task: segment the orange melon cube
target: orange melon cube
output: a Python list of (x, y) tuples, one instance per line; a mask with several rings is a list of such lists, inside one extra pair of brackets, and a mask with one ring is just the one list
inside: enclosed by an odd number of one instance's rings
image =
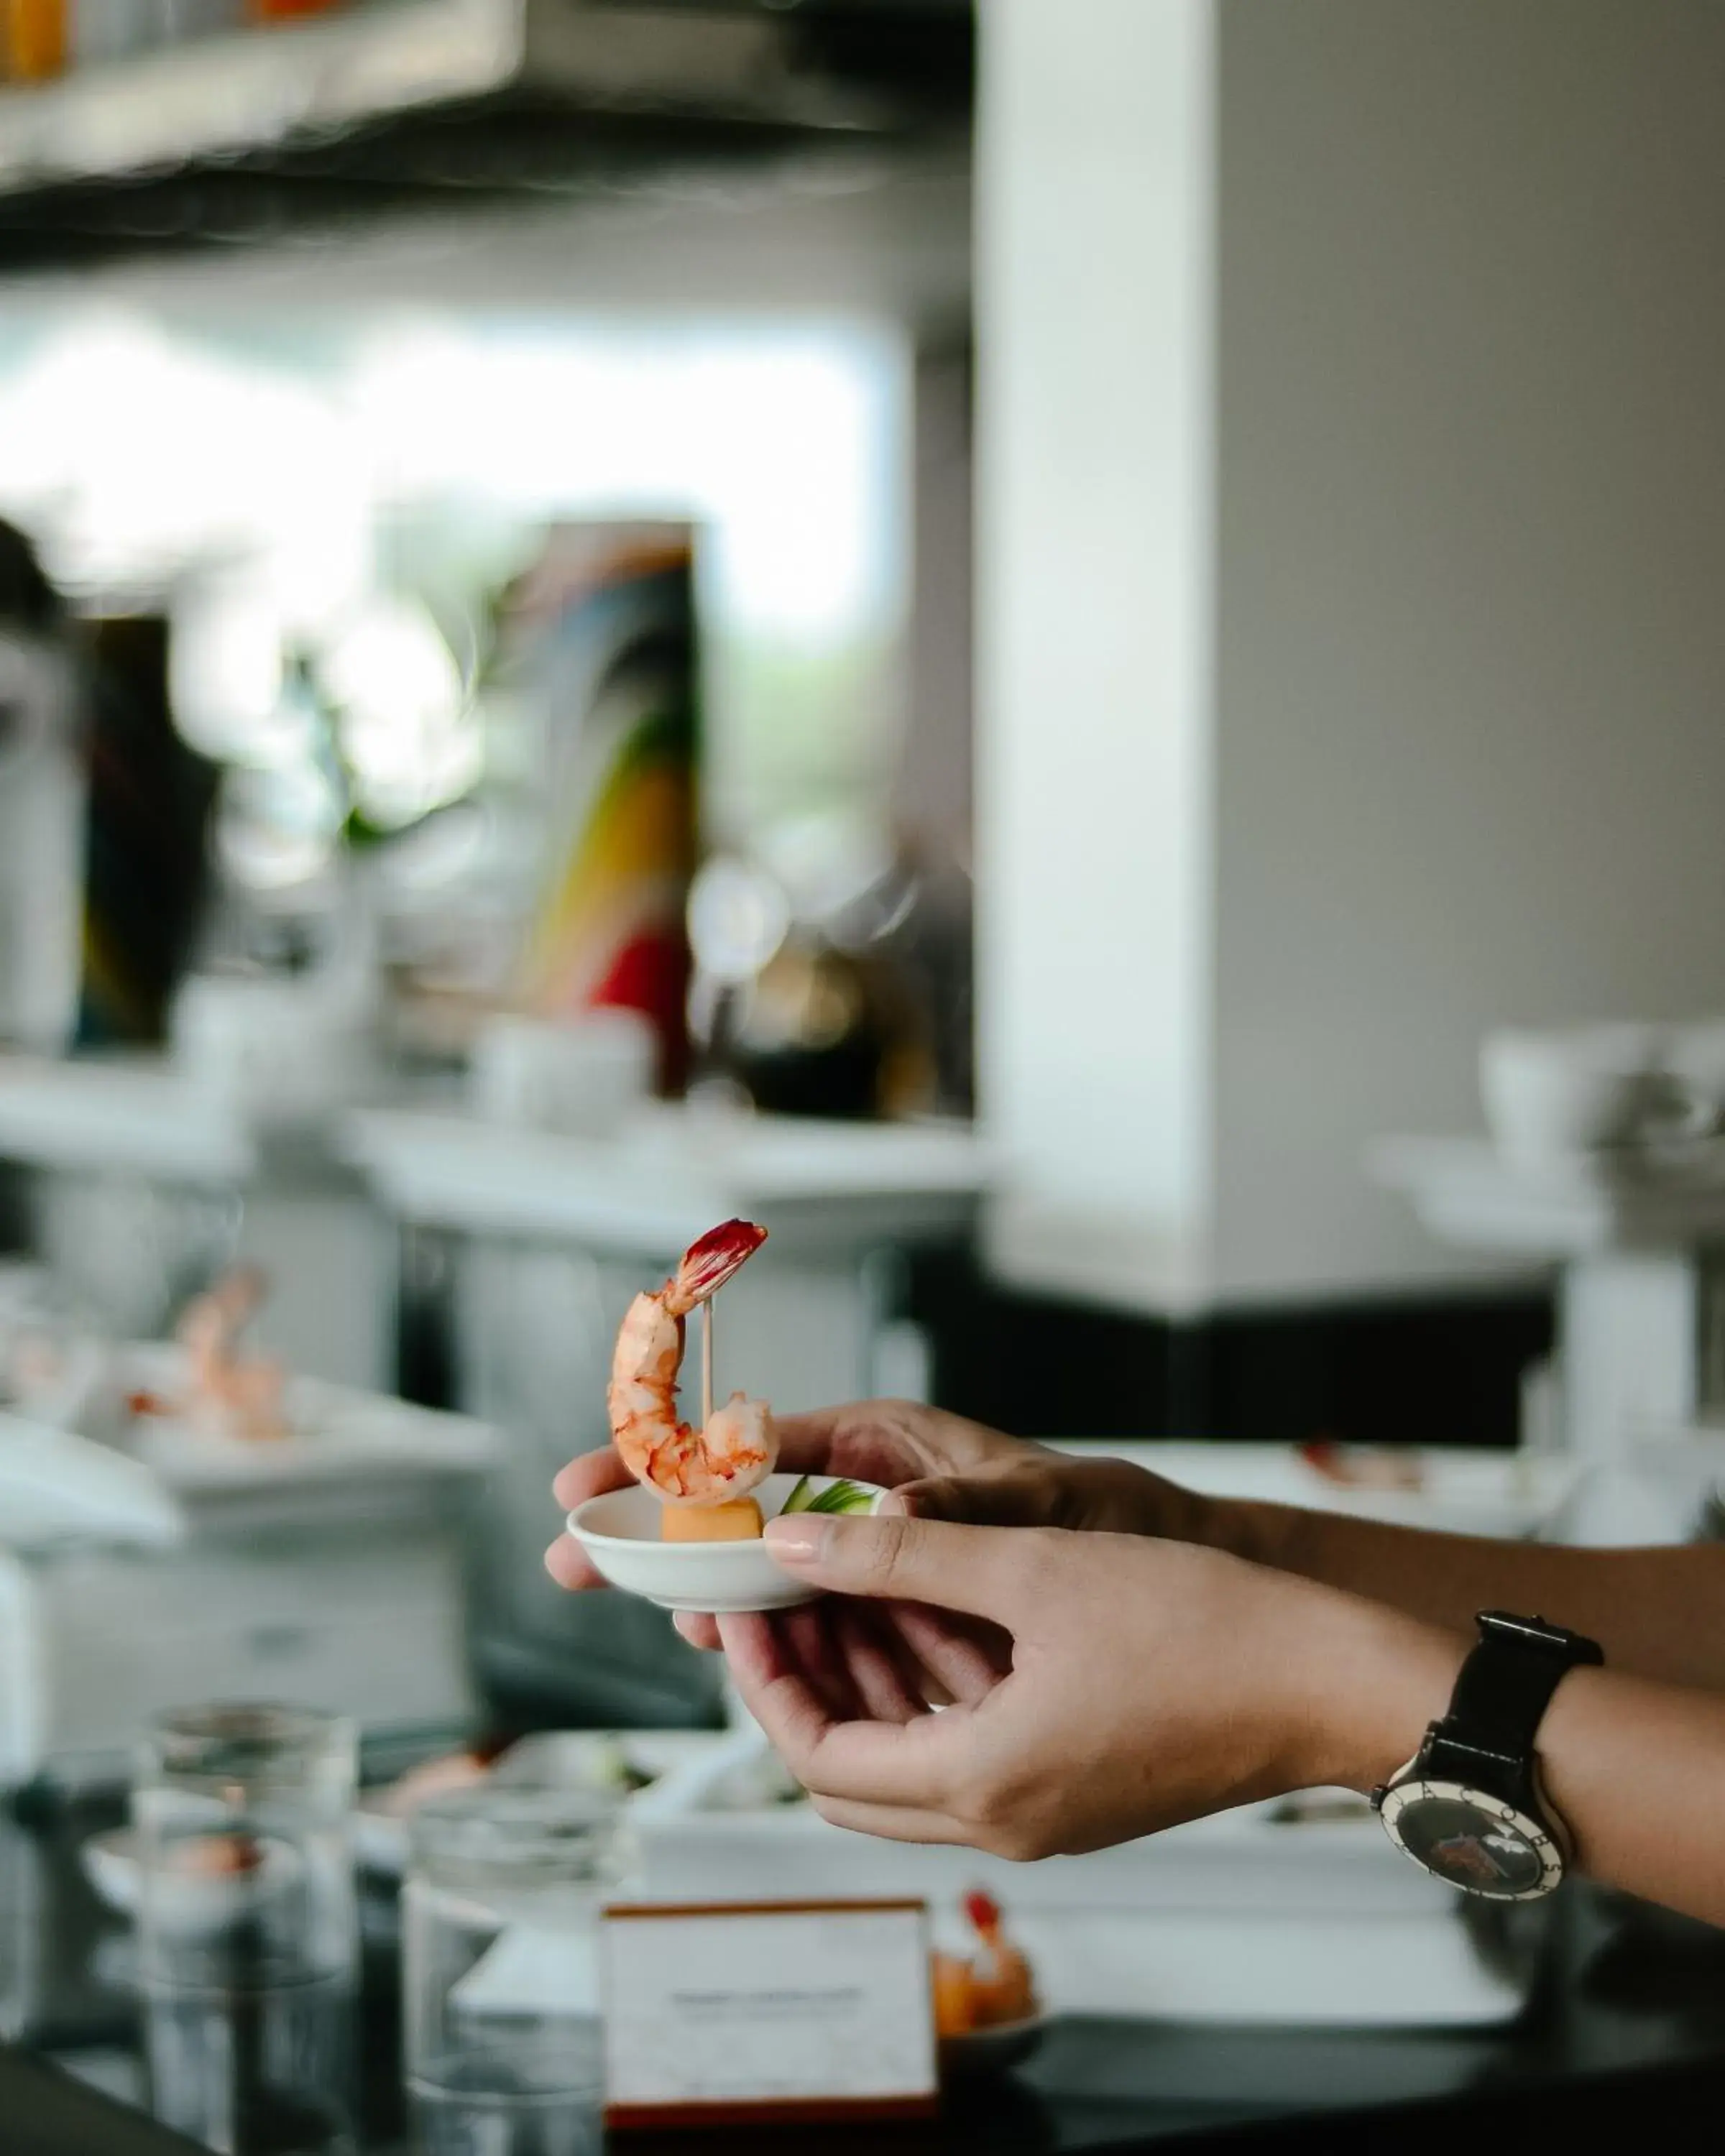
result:
[(938, 1950), (932, 1955), (932, 1987), (937, 2033), (942, 2039), (969, 2034), (977, 2027), (978, 2020), (973, 1973), (968, 1963)]
[(761, 1538), (763, 1530), (763, 1519), (759, 1506), (752, 1498), (745, 1498), (708, 1505), (665, 1506), (661, 1514), (661, 1540), (665, 1542), (712, 1542)]

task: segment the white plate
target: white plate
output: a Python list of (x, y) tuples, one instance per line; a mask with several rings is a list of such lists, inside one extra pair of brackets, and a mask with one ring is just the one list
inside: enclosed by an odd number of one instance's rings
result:
[[(189, 1872), (164, 1879), (159, 1899), (160, 1914), (172, 1925), (195, 1930), (217, 1924), (282, 1890), (300, 1871), (299, 1853), (285, 1843), (266, 1842), (259, 1870), (244, 1877)], [(141, 1870), (132, 1830), (122, 1828), (93, 1836), (83, 1844), (80, 1854), (85, 1874), (100, 1897), (118, 1914), (135, 1914), (139, 1899)]]
[[(586, 1789), (608, 1786), (604, 1776), (610, 1764), (619, 1758), (645, 1784), (620, 1800), (625, 1806), (661, 1784), (665, 1776), (697, 1763), (728, 1743), (723, 1732), (648, 1731), (536, 1732), (517, 1740), (483, 1779), (493, 1785)], [(355, 1856), (363, 1866), (379, 1874), (398, 1875), (405, 1869), (409, 1840), (408, 1815), (397, 1804), (393, 1786), (361, 1791), (352, 1819)]]
[(937, 2048), (942, 2079), (963, 2079), (1003, 2073), (1027, 2059), (1038, 2049), (1052, 2019), (1044, 2015), (940, 2038)]
[[(196, 1492), (321, 1485), (387, 1476), (478, 1473), (501, 1455), (503, 1443), (493, 1429), (465, 1416), (420, 1408), (399, 1399), (298, 1374), (288, 1377), (283, 1402), (286, 1431), (270, 1439), (249, 1439), (232, 1434), (186, 1409), (188, 1379), (185, 1355), (175, 1343), (141, 1343), (126, 1346), (115, 1359), (110, 1387), (121, 1443), (177, 1491)], [(161, 1414), (131, 1414), (123, 1404), (129, 1394), (151, 1394), (163, 1407)]]
[[(650, 1490), (636, 1485), (588, 1500), (569, 1516), (567, 1528), (608, 1583), (669, 1609), (706, 1613), (760, 1611), (788, 1608), (812, 1599), (821, 1591), (781, 1569), (760, 1539), (722, 1543), (664, 1543), (659, 1538), (663, 1503)], [(802, 1477), (788, 1473), (771, 1475), (751, 1493), (768, 1519), (777, 1516)], [(844, 1477), (809, 1477), (817, 1493)], [(884, 1492), (873, 1485), (858, 1485), (871, 1491), (876, 1505)]]

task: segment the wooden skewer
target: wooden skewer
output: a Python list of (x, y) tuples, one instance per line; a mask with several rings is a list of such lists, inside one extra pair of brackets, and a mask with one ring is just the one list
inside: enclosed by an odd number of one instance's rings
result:
[(704, 1430), (711, 1423), (714, 1412), (712, 1299), (709, 1299), (701, 1305), (701, 1360), (702, 1427)]

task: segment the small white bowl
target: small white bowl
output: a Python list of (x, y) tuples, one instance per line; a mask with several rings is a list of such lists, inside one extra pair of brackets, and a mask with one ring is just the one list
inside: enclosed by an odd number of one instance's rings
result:
[(983, 2027), (963, 2034), (941, 2037), (938, 2046), (941, 2074), (944, 2080), (967, 2080), (1004, 2073), (1036, 2052), (1050, 2024), (1051, 2016), (1040, 2015), (1026, 2019)]
[[(158, 1892), (158, 1913), (170, 1927), (198, 1929), (218, 1924), (281, 1891), (300, 1871), (300, 1854), (286, 1843), (265, 1842), (259, 1870), (244, 1877), (224, 1874), (202, 1875), (192, 1871), (164, 1878)], [(130, 1829), (123, 1828), (94, 1835), (84, 1843), (80, 1854), (86, 1876), (99, 1897), (118, 1914), (136, 1914), (141, 1896), (141, 1879), (136, 1837)]]
[[(756, 1612), (790, 1608), (814, 1599), (822, 1591), (780, 1568), (761, 1539), (707, 1543), (665, 1543), (659, 1538), (664, 1504), (651, 1491), (638, 1484), (588, 1500), (568, 1517), (567, 1529), (608, 1583), (669, 1609), (706, 1613)], [(768, 1519), (777, 1517), (802, 1476), (778, 1472), (750, 1492)], [(816, 1493), (845, 1477), (810, 1476)], [(871, 1491), (876, 1508), (885, 1492), (873, 1485), (857, 1485)]]

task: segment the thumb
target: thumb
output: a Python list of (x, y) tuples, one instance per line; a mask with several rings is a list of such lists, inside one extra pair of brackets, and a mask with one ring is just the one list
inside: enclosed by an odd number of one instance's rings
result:
[(909, 1600), (1004, 1621), (1014, 1599), (1011, 1585), (1023, 1537), (1003, 1531), (896, 1515), (827, 1517), (805, 1513), (777, 1518), (766, 1524), (765, 1545), (778, 1563), (796, 1575), (839, 1594)]

